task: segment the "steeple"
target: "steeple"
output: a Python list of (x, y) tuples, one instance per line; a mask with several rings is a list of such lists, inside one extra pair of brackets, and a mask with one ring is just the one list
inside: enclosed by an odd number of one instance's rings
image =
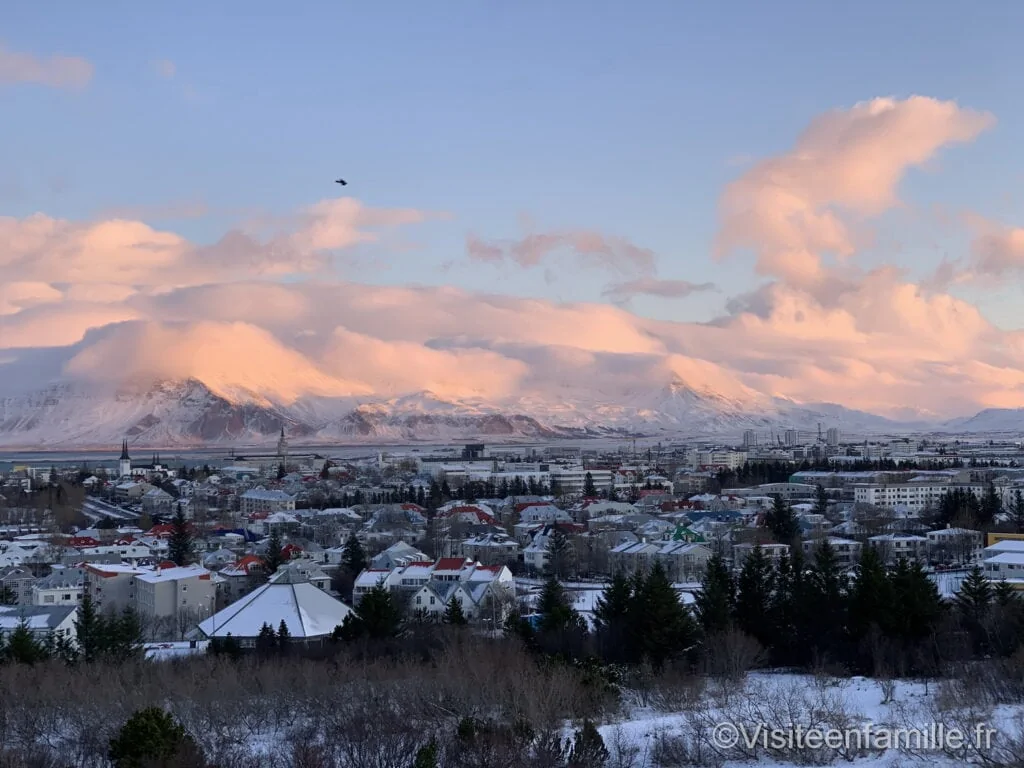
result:
[(127, 440), (123, 440), (122, 449), (120, 460), (124, 461), (125, 460), (129, 460), (130, 458), (128, 453)]

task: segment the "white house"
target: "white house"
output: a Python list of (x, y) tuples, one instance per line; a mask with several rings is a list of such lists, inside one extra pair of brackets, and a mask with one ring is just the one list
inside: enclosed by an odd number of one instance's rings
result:
[(85, 569), (74, 567), (53, 566), (53, 570), (51, 574), (36, 581), (32, 586), (32, 604), (38, 606), (76, 606), (81, 602), (85, 588)]
[(5, 637), (24, 623), (37, 640), (43, 641), (51, 637), (60, 637), (74, 644), (76, 640), (75, 622), (78, 609), (76, 605), (65, 605), (61, 606), (0, 606), (0, 637)]

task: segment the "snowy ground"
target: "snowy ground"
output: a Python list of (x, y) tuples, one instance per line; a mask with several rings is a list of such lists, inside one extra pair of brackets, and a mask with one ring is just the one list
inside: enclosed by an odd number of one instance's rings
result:
[[(611, 765), (638, 768), (691, 765), (717, 766), (847, 764), (862, 768), (878, 768), (913, 764), (947, 766), (974, 764), (1015, 765), (1024, 723), (1024, 704), (938, 714), (936, 703), (940, 688), (936, 682), (894, 681), (888, 702), (881, 682), (863, 677), (840, 679), (776, 673), (753, 674), (732, 690), (718, 688), (713, 684), (691, 701), (672, 707), (639, 697), (620, 720), (598, 727), (613, 758)], [(763, 748), (770, 738), (779, 740), (772, 749)], [(835, 740), (821, 746), (814, 738)], [(730, 747), (732, 737), (740, 742)]]

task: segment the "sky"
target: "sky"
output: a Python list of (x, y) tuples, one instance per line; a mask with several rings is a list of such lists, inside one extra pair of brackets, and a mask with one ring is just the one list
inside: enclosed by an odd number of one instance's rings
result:
[[(451, 398), (613, 397), (674, 378), (742, 400), (766, 396), (833, 402), (885, 414), (965, 415), (986, 407), (1024, 407), (1024, 325), (1019, 311), (1024, 235), (1020, 26), (1024, 8), (1009, 2), (989, 2), (969, 13), (953, 2), (827, 4), (810, 2), (686, 4), (671, 1), (390, 4), (249, 1), (170, 8), (119, 2), (12, 8), (0, 33), (0, 328), (0, 352), (9, 380), (40, 384), (53, 372), (38, 361), (59, 359), (59, 376), (88, 377), (199, 375), (225, 388), (250, 386), (289, 400), (309, 394), (394, 396), (424, 387)], [(273, 382), (255, 359), (282, 361)]]

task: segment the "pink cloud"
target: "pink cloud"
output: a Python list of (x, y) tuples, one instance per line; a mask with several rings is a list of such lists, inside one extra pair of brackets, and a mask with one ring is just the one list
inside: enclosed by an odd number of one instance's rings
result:
[(489, 263), (500, 263), (509, 261), (524, 268), (536, 267), (558, 253), (563, 252), (573, 256), (585, 265), (625, 273), (652, 274), (655, 268), (655, 254), (649, 249), (638, 246), (627, 239), (584, 230), (559, 232), (531, 233), (518, 240), (503, 242), (487, 242), (472, 234), (466, 237), (466, 250), (471, 260)]
[(94, 70), (93, 65), (83, 58), (58, 55), (39, 57), (32, 54), (12, 51), (0, 44), (0, 84), (13, 84), (24, 83), (62, 89), (82, 89), (91, 81)]
[(662, 298), (684, 298), (696, 292), (715, 290), (716, 286), (711, 282), (697, 283), (683, 280), (648, 278), (641, 278), (634, 280), (616, 283), (607, 287), (603, 293), (605, 297), (617, 302), (627, 301), (638, 295), (644, 295)]

